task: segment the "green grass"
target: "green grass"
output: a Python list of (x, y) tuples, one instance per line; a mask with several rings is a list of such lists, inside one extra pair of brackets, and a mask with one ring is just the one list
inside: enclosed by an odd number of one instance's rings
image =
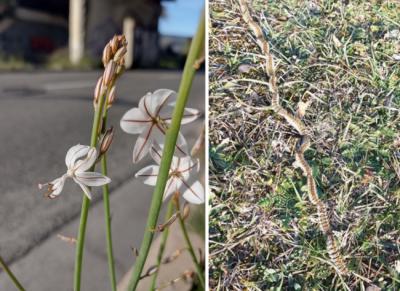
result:
[(327, 203), (333, 230), (350, 270), (361, 276), (339, 277), (331, 266), (326, 250), (325, 240), (316, 223), (316, 210), (307, 199), (306, 182), (299, 169), (293, 168), (296, 134), (284, 121), (271, 112), (262, 112), (242, 105), (236, 98), (251, 106), (262, 107), (271, 104), (267, 87), (254, 81), (267, 81), (263, 68), (263, 59), (251, 33), (240, 16), (237, 1), (211, 0), (210, 5), (210, 182), (211, 188), (210, 213), (210, 286), (212, 290), (337, 290), (363, 290), (374, 285), (384, 290), (398, 290), (400, 286), (400, 273), (395, 264), (400, 264), (399, 238), (400, 226), (400, 62), (393, 57), (400, 52), (400, 5), (398, 1), (332, 1), (306, 1), (295, 0), (273, 1), (252, 1), (252, 14), (263, 29), (277, 63), (278, 84), (283, 106), (295, 112), (299, 100), (313, 100), (304, 117), (305, 123), (310, 130), (313, 143), (306, 156), (313, 170), (321, 199)]

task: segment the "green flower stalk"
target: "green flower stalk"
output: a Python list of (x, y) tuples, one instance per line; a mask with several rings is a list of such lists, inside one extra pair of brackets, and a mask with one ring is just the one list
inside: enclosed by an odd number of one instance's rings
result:
[[(111, 218), (110, 203), (109, 194), (110, 196), (108, 184), (103, 186), (103, 197), (104, 211), (106, 234), (107, 248), (107, 252), (109, 272), (111, 285), (111, 290), (116, 291), (117, 289), (115, 266), (113, 251), (112, 235), (111, 226)], [(107, 164), (106, 153), (111, 142), (112, 138), (108, 141), (106, 137), (111, 136), (107, 133), (111, 133), (112, 137), (112, 130), (104, 133), (104, 139), (103, 139), (105, 147), (103, 150), (104, 152), (102, 153), (102, 147), (100, 147), (100, 154), (102, 154), (101, 160), (101, 166), (103, 175), (107, 176)], [(107, 119), (107, 110), (105, 110), (103, 120), (103, 128), (105, 127)]]
[[(80, 291), (81, 281), (81, 277), (83, 257), (83, 251), (85, 240), (85, 235), (87, 222), (88, 212), (90, 204), (90, 200), (84, 195), (82, 203), (80, 222), (78, 235), (76, 249), (75, 267), (74, 278), (74, 291)], [(98, 105), (99, 105), (95, 112), (92, 131), (91, 140), (90, 146), (96, 147), (101, 118), (102, 116), (102, 109), (104, 105), (104, 94), (99, 99)]]
[[(167, 240), (169, 235), (169, 227), (167, 227), (164, 231), (162, 235), (162, 239), (160, 244), (159, 251), (157, 257), (157, 267), (152, 279), (152, 284), (150, 290), (155, 290), (157, 282), (158, 273), (159, 273), (162, 260), (166, 245)], [(171, 217), (173, 214), (174, 207), (172, 199), (168, 204), (168, 208), (165, 217), (165, 222), (168, 222)]]
[(185, 65), (172, 120), (169, 128), (166, 133), (165, 142), (160, 168), (150, 208), (145, 232), (139, 254), (129, 284), (128, 290), (136, 290), (138, 284), (150, 249), (154, 234), (152, 230), (155, 229), (162, 204), (166, 183), (168, 179), (170, 166), (175, 150), (178, 135), (188, 97), (196, 70), (196, 61), (203, 50), (205, 35), (205, 18), (203, 11), (195, 37), (193, 39)]
[(0, 257), (0, 267), (5, 271), (12, 281), (17, 289), (20, 291), (25, 291), (24, 287), (21, 284), (13, 273), (9, 268), (1, 256)]
[[(202, 267), (201, 267), (199, 262), (197, 258), (187, 230), (184, 219), (180, 213), (178, 217), (180, 226), (187, 246), (187, 248), (191, 256), (193, 262), (195, 266), (198, 277), (201, 285), (204, 290), (205, 290), (205, 281)], [(176, 200), (176, 208), (178, 212), (180, 208), (179, 204), (179, 200)]]
[[(99, 134), (104, 124), (102, 124), (103, 117), (103, 109), (105, 115), (107, 109), (115, 98), (115, 90), (114, 85), (117, 78), (122, 74), (124, 66), (124, 56), (127, 44), (124, 36), (115, 36), (106, 46), (103, 52), (103, 63), (105, 67), (104, 74), (99, 80), (95, 89), (94, 98), (94, 102), (95, 112), (92, 129), (90, 145), (92, 147), (96, 147), (98, 142)], [(79, 229), (76, 248), (75, 270), (74, 275), (74, 291), (80, 291), (84, 244), (88, 213), (90, 204), (90, 200), (85, 196), (82, 201), (81, 214)], [(115, 273), (113, 263), (109, 210), (109, 199), (103, 203), (107, 204), (106, 211), (107, 248), (109, 261), (111, 281), (115, 283)], [(108, 197), (107, 192), (104, 196)]]

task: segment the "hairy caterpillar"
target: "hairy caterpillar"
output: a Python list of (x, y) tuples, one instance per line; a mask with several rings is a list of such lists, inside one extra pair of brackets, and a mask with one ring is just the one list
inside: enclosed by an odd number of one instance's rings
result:
[(257, 45), (259, 46), (262, 52), (266, 57), (266, 61), (265, 70), (268, 76), (268, 82), (271, 95), (271, 107), (276, 114), (284, 118), (288, 124), (298, 132), (301, 136), (296, 148), (295, 156), (296, 164), (300, 167), (307, 179), (308, 196), (311, 203), (315, 205), (317, 209), (318, 223), (321, 230), (326, 236), (327, 240), (327, 251), (338, 272), (343, 275), (348, 274), (348, 270), (336, 244), (332, 234), (330, 223), (325, 204), (318, 197), (316, 185), (311, 168), (304, 157), (304, 152), (309, 148), (311, 143), (304, 124), (300, 118), (290, 113), (280, 105), (280, 99), (277, 86), (277, 79), (273, 59), (268, 42), (265, 39), (261, 28), (252, 18), (248, 7), (245, 0), (239, 0), (239, 4), (243, 19), (249, 27), (255, 36)]
[(349, 272), (346, 266), (338, 248), (332, 234), (328, 234), (327, 237), (327, 250), (332, 262), (333, 262), (337, 269), (341, 275), (347, 275)]
[(317, 206), (318, 221), (321, 231), (326, 234), (330, 234), (331, 232), (331, 228), (327, 211), (325, 204), (321, 203), (320, 202)]

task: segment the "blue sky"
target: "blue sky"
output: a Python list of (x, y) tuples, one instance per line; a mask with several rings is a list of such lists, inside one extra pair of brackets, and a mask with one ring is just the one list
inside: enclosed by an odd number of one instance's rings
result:
[(160, 20), (159, 29), (161, 34), (165, 35), (182, 36), (193, 36), (197, 27), (198, 21), (200, 14), (203, 9), (205, 0), (176, 0), (171, 2), (161, 2), (165, 10), (165, 15)]

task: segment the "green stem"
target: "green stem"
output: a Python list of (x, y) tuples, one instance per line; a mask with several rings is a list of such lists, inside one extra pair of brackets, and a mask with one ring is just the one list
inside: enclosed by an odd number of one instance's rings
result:
[[(105, 219), (106, 233), (107, 249), (108, 263), (111, 286), (112, 291), (117, 291), (116, 284), (116, 278), (114, 258), (113, 251), (112, 234), (111, 227), (111, 218), (109, 192), (109, 188), (108, 184), (103, 186), (103, 197), (104, 211)], [(101, 160), (102, 174), (107, 176), (107, 166), (106, 153), (104, 153)], [(106, 129), (107, 115), (107, 111), (105, 109), (103, 119), (103, 128)]]
[(179, 215), (179, 223), (185, 240), (187, 245), (187, 247), (191, 256), (196, 269), (196, 271), (198, 275), (200, 283), (204, 291), (205, 285), (205, 281), (204, 277), (203, 270), (200, 265), (196, 256), (194, 249), (187, 231), (185, 223), (181, 215)]
[[(164, 231), (162, 235), (162, 239), (160, 244), (159, 251), (157, 257), (157, 267), (156, 271), (153, 276), (152, 280), (151, 289), (149, 290), (155, 290), (157, 281), (157, 277), (159, 272), (164, 251), (165, 251), (166, 243), (169, 233), (169, 227), (167, 227)], [(173, 213), (174, 207), (172, 199), (168, 204), (168, 208), (165, 217), (165, 223), (169, 220)]]
[(204, 46), (205, 25), (204, 10), (196, 33), (192, 41), (188, 56), (186, 61), (175, 107), (171, 124), (166, 134), (165, 143), (162, 158), (155, 188), (153, 194), (145, 231), (139, 254), (129, 284), (128, 290), (136, 290), (145, 263), (149, 252), (154, 234), (151, 230), (155, 229), (163, 199), (164, 192), (166, 183), (168, 179), (171, 162), (175, 149), (176, 142), (180, 127), (185, 107), (194, 77), (196, 70), (194, 66), (196, 60), (202, 51)]
[(24, 287), (21, 284), (9, 268), (1, 256), (0, 257), (0, 265), (3, 269), (8, 275), (14, 284), (17, 288), (17, 289), (21, 291), (25, 291)]
[[(75, 264), (74, 279), (74, 291), (80, 291), (81, 281), (82, 264), (83, 258), (83, 250), (85, 239), (85, 234), (87, 222), (88, 213), (90, 202), (86, 195), (83, 195), (83, 199), (82, 203), (81, 212), (80, 222), (77, 241), (76, 250)], [(105, 96), (107, 96), (109, 92), (107, 89), (107, 93), (100, 97), (95, 112), (92, 129), (90, 147), (96, 147), (98, 134), (102, 116), (102, 110), (104, 106), (105, 100)], [(93, 165), (92, 169), (95, 167)]]

